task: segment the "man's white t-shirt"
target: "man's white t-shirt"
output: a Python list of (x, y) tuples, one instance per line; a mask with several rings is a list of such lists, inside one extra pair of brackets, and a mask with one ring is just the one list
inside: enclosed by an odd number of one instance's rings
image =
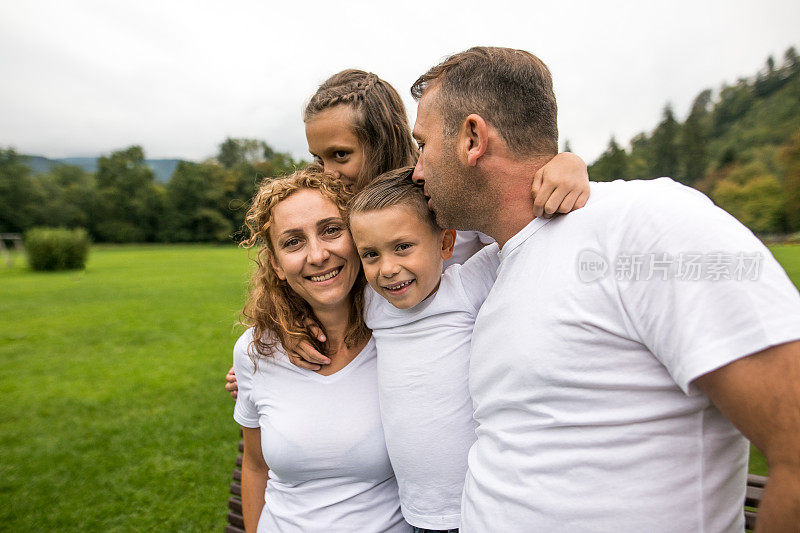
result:
[(594, 183), (587, 207), (551, 221), (535, 219), (503, 246), (496, 282), (476, 319), (470, 363), (470, 389), (475, 407), (477, 441), (470, 451), (462, 510), (462, 533), (542, 531), (579, 532), (742, 531), (748, 443), (691, 381), (748, 354), (800, 338), (800, 296), (780, 266), (752, 233), (700, 193), (665, 178), (652, 181)]
[(328, 377), (294, 366), (281, 350), (272, 356), (259, 358), (256, 371), (247, 351), (253, 336), (251, 328), (241, 336), (234, 347), (234, 364), (239, 390), (233, 418), (244, 427), (261, 429), (262, 452), (269, 469), (269, 479), (265, 493), (265, 503), (258, 524), (258, 532), (407, 532), (411, 529), (400, 514), (397, 485), (386, 450), (377, 397), (375, 340), (371, 339), (364, 349), (344, 368)]
[(475, 440), (475, 425), (468, 385), (469, 350), (475, 318), (494, 281), (496, 269), (499, 262), (497, 244), (485, 247), (464, 264), (450, 266), (443, 274), (438, 291), (412, 309), (402, 310), (394, 307), (370, 287), (365, 288), (365, 322), (372, 329), (378, 352), (378, 377), (381, 412), (388, 451), (398, 482), (402, 512), (408, 522), (416, 527), (439, 530), (457, 528), (459, 524), (461, 499), (469, 449)]

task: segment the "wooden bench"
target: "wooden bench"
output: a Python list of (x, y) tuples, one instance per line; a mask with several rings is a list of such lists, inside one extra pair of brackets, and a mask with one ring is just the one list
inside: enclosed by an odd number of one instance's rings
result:
[(238, 447), (239, 454), (236, 459), (236, 468), (233, 472), (233, 480), (230, 486), (230, 492), (232, 496), (228, 498), (228, 507), (229, 511), (227, 517), (228, 523), (225, 529), (225, 533), (245, 533), (243, 516), (242, 515), (241, 488), (241, 470), (244, 448), (243, 441), (240, 441)]
[(765, 485), (767, 481), (768, 477), (752, 474), (748, 474), (746, 492), (744, 505), (745, 507), (745, 521), (747, 530), (753, 530), (755, 526), (756, 516), (757, 509), (760, 503)]
[[(243, 441), (239, 442), (239, 454), (236, 460), (236, 468), (233, 473), (233, 481), (230, 486), (231, 496), (228, 501), (228, 524), (225, 529), (225, 533), (245, 533), (242, 513), (241, 492), (241, 476), (242, 454), (244, 450)], [(768, 477), (752, 474), (748, 474), (744, 507), (746, 530), (754, 530), (757, 511)]]

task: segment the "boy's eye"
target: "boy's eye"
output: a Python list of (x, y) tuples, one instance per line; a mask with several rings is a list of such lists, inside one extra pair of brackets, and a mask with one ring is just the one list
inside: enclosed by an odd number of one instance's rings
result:
[(417, 141), (417, 145), (418, 151), (422, 152), (424, 147), (424, 143), (419, 141)]
[(408, 249), (413, 245), (409, 243), (401, 243), (396, 246), (396, 250), (399, 251), (403, 251)]
[(377, 253), (373, 251), (366, 251), (360, 256), (364, 259), (369, 259), (377, 257)]

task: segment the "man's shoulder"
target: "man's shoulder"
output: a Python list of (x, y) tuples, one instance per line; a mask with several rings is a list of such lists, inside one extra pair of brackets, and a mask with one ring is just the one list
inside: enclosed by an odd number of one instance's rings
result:
[(624, 205), (631, 207), (657, 205), (674, 206), (673, 201), (689, 202), (712, 205), (708, 197), (695, 189), (681, 184), (667, 177), (652, 179), (617, 180), (610, 182), (590, 182), (591, 192), (587, 207), (617, 207)]
[(618, 180), (611, 182), (591, 182), (591, 195), (585, 207), (559, 218), (558, 224), (550, 225), (549, 231), (553, 231), (555, 226), (570, 227), (578, 231), (594, 233), (610, 232), (615, 234), (645, 226), (652, 229), (675, 227), (677, 222), (684, 221), (682, 225), (702, 224), (712, 221), (730, 224), (734, 222), (729, 215), (720, 209), (705, 195), (699, 191), (679, 183), (669, 178)]

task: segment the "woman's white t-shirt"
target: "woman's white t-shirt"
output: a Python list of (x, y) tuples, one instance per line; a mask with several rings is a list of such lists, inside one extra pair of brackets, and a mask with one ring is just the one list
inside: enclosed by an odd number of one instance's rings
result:
[(400, 512), (397, 485), (386, 450), (378, 403), (375, 342), (372, 338), (364, 349), (344, 368), (328, 377), (293, 365), (281, 349), (270, 357), (259, 357), (256, 370), (248, 354), (253, 332), (251, 328), (241, 336), (234, 347), (234, 364), (239, 390), (233, 418), (244, 427), (261, 429), (262, 452), (269, 469), (269, 479), (265, 493), (265, 503), (258, 524), (258, 532), (406, 532), (410, 530)]

